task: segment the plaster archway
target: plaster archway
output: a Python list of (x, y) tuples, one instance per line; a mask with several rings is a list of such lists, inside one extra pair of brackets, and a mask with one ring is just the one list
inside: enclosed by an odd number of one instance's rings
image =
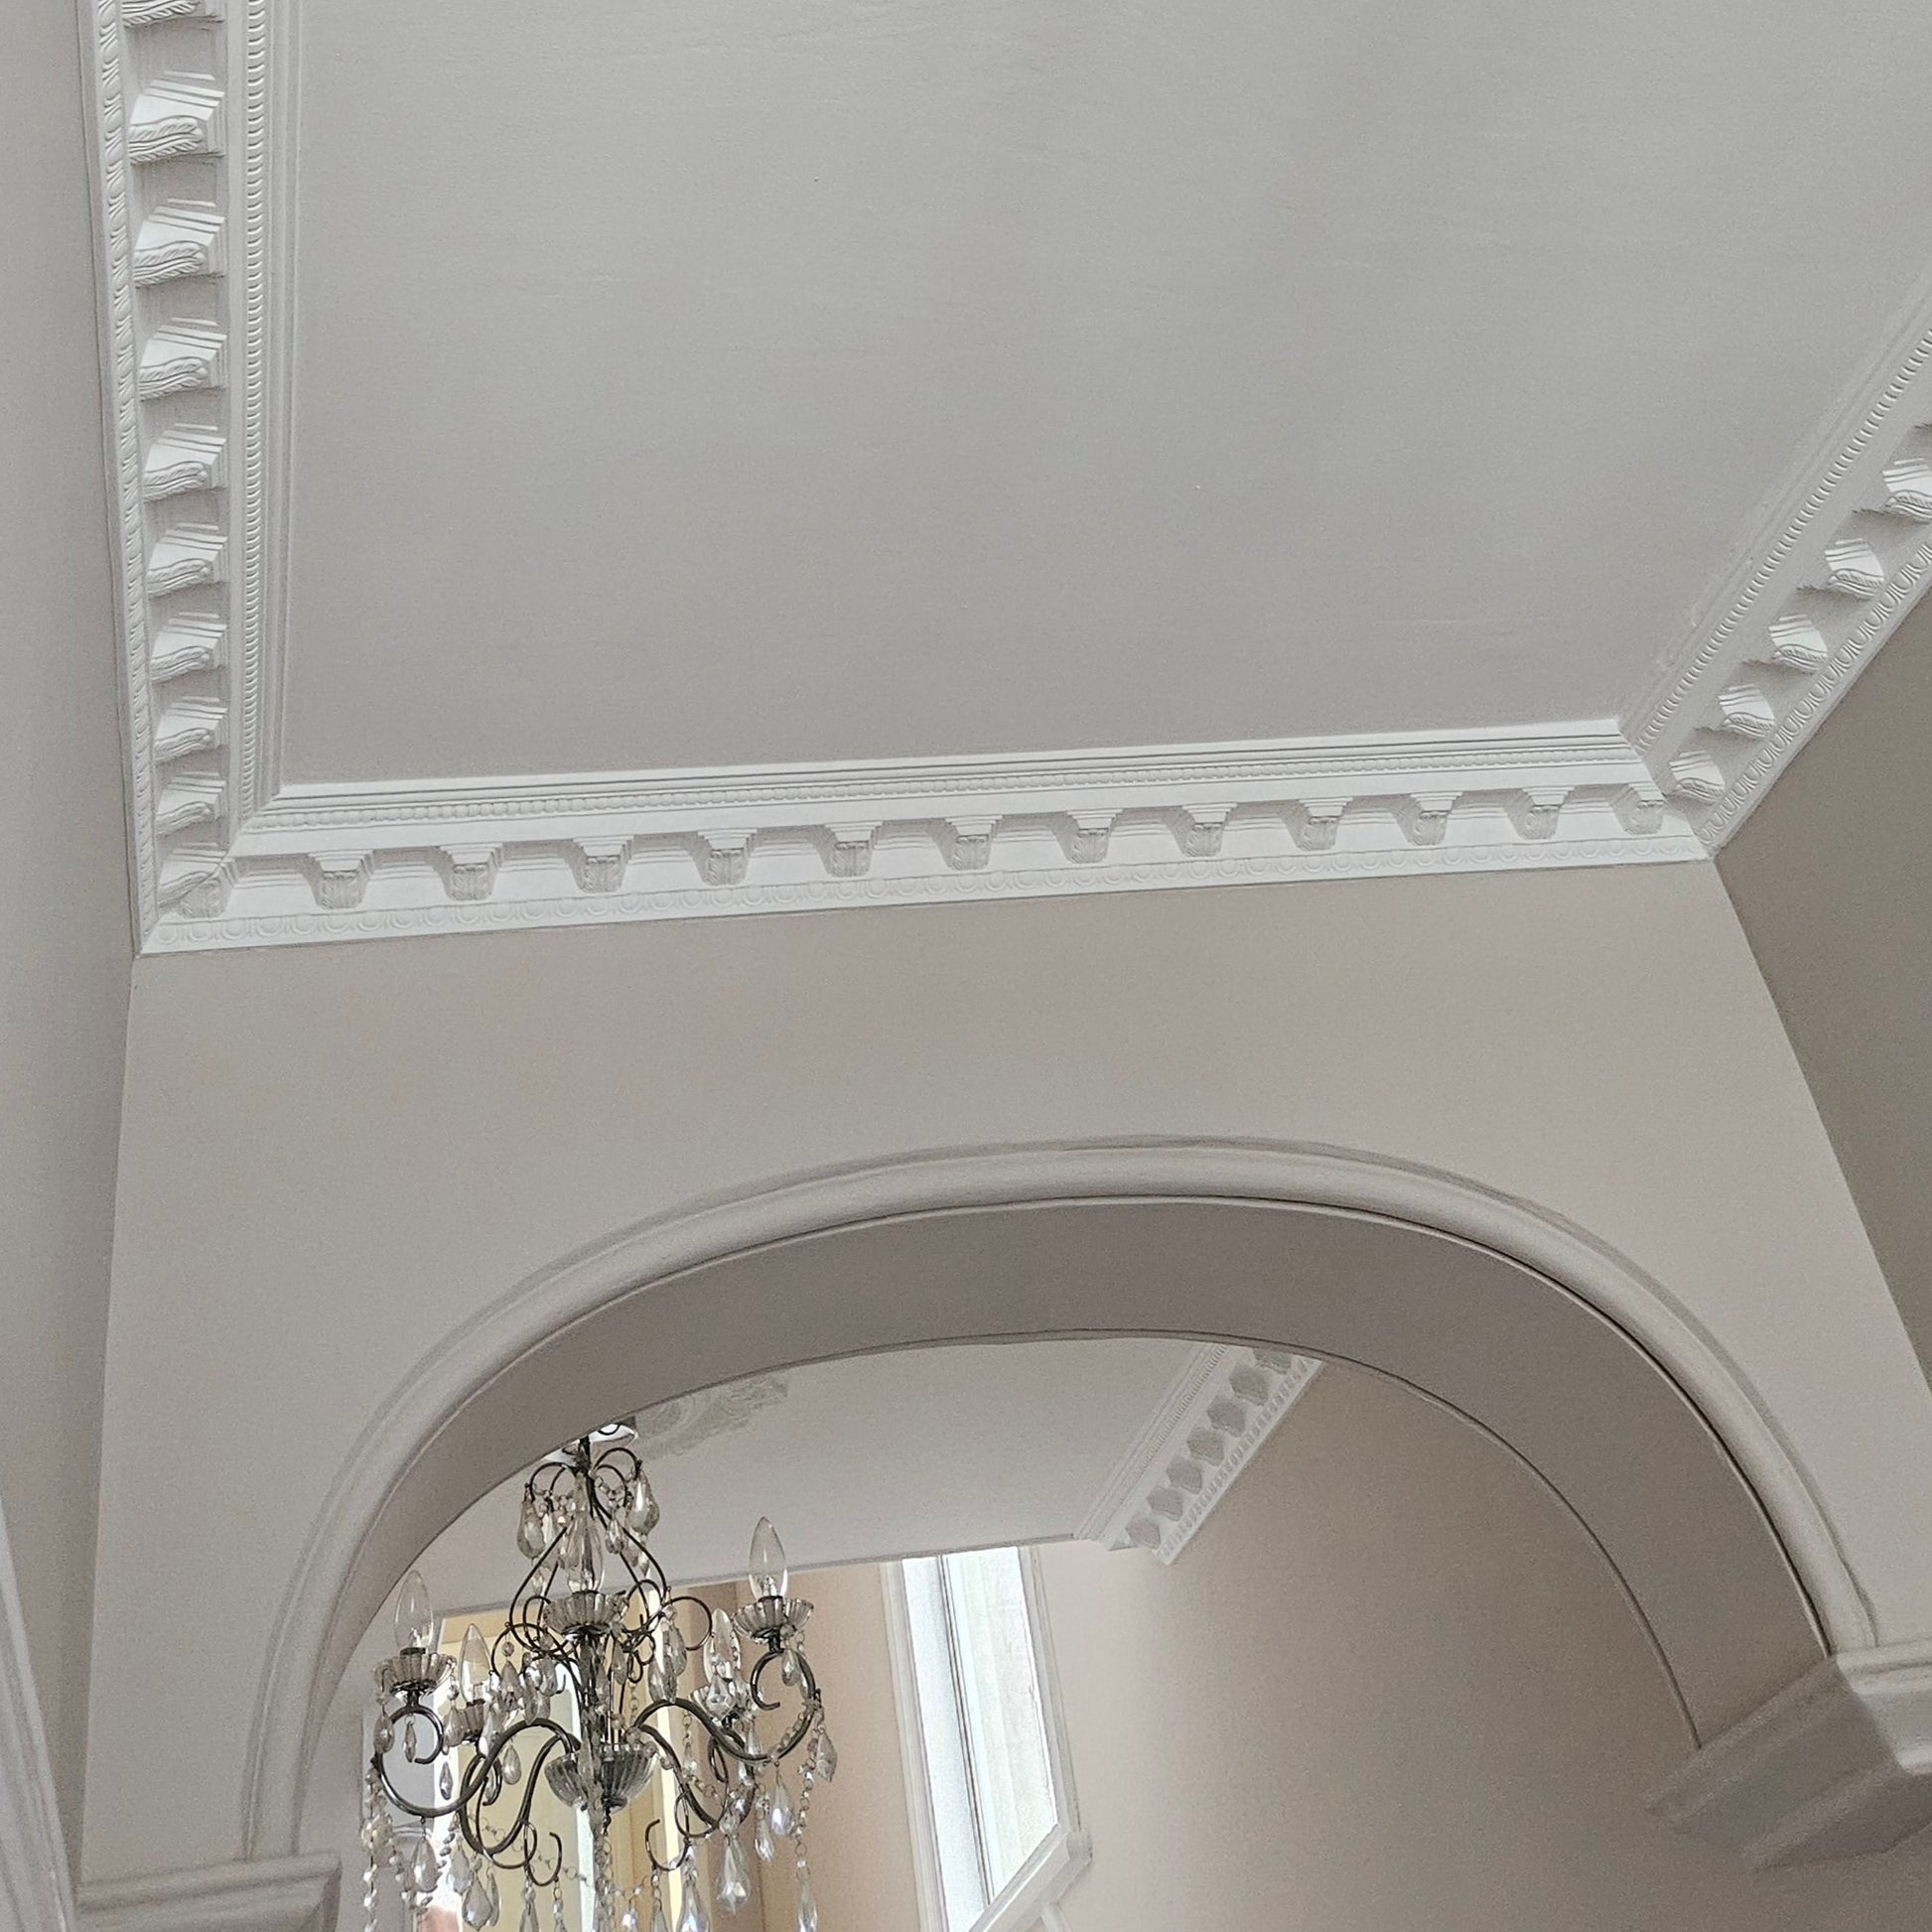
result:
[(832, 1356), (930, 1343), (1116, 1333), (1204, 1336), (1294, 1348), (1391, 1374), (1468, 1416), (1515, 1450), (1570, 1504), (1615, 1567), (1670, 1672), (1696, 1741), (1725, 1728), (1829, 1652), (1870, 1644), (1871, 1622), (1815, 1499), (1750, 1387), (1664, 1288), (1570, 1223), (1450, 1174), (1332, 1149), (1247, 1143), (1057, 1146), (935, 1155), (813, 1176), (650, 1220), (540, 1273), (422, 1356), (360, 1438), (312, 1533), (276, 1622), (251, 1737), (245, 1840), (252, 1859), (296, 1850), (306, 1757), (350, 1648), (405, 1564), (478, 1495), (581, 1426), (724, 1380)]

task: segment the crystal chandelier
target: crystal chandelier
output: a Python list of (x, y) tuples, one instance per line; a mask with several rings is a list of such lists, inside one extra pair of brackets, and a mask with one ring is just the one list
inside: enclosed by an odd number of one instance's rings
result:
[[(647, 1892), (650, 1932), (709, 1932), (701, 1857), (711, 1858), (716, 1903), (735, 1913), (751, 1895), (744, 1833), (766, 1862), (788, 1847), (797, 1866), (797, 1932), (818, 1932), (803, 1840), (813, 1787), (837, 1768), (817, 1685), (798, 1636), (812, 1606), (788, 1595), (785, 1553), (768, 1520), (760, 1518), (750, 1547), (750, 1600), (733, 1615), (673, 1590), (646, 1541), (660, 1514), (626, 1423), (579, 1439), (536, 1466), (524, 1484), (516, 1544), (529, 1567), (492, 1645), (473, 1622), (455, 1660), (435, 1648), (437, 1625), (420, 1574), (406, 1577), (396, 1606), (397, 1654), (377, 1666), (373, 1742), (363, 1791), (364, 1916), (374, 1932), (378, 1869), (389, 1869), (420, 1931), (434, 1897), (455, 1894), (470, 1932), (483, 1932), (500, 1918), (497, 1869), (521, 1874), (520, 1932), (538, 1932), (538, 1893), (549, 1891), (554, 1932), (566, 1932), (565, 1887), (587, 1900), (588, 1932), (638, 1932)], [(612, 1849), (613, 1820), (634, 1802), (648, 1807), (648, 1823), (632, 1839), (647, 1882), (621, 1889)], [(532, 1815), (540, 1786), (576, 1814), (569, 1832), (541, 1828)], [(784, 1768), (794, 1758), (795, 1796)]]

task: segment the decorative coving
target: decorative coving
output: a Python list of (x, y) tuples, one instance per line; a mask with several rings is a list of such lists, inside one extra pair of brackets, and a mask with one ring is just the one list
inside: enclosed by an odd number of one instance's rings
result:
[(281, 785), (278, 772), (278, 536), (284, 517), (290, 85), (284, 0), (84, 0), (91, 44), (110, 471), (116, 511), (134, 898), (144, 952), (810, 907), (1298, 880), (1703, 859), (1721, 845), (1907, 611), (1932, 568), (1932, 328), (1924, 317), (1876, 380), (1853, 401), (1695, 630), (1665, 648), (1658, 673), (1617, 719), (1538, 728), (830, 766), (363, 785)]
[(134, 892), (140, 933), (219, 909), (226, 858), (249, 799), (254, 684), (261, 673), (266, 471), (268, 138), (273, 77), (268, 61), (268, 0), (93, 0), (85, 7), (91, 62), (110, 471), (116, 518)]
[(1855, 398), (1781, 500), (1765, 532), (1712, 604), (1712, 614), (1681, 643), (1625, 714), (1625, 729), (1659, 784), (1711, 852), (1721, 847), (1915, 604), (1932, 570), (1932, 318), (1921, 312), (1875, 381)]
[(1146, 1548), (1170, 1565), (1180, 1554), (1240, 1472), (1308, 1386), (1320, 1364), (1300, 1355), (1228, 1345), (1200, 1344), (1192, 1352), (1102, 1488), (1077, 1535), (1110, 1548)]
[[(1502, 732), (866, 764), (362, 787), (288, 785), (250, 814), (211, 857), (205, 891), (167, 905), (145, 938), (149, 951), (265, 944), (397, 933), (693, 916), (811, 906), (1022, 897), (1250, 882), (1694, 859), (1704, 851), (1617, 732), (1586, 725), (1545, 733)], [(221, 640), (176, 626), (165, 642), (171, 661), (192, 651), (217, 662)], [(173, 730), (218, 730), (214, 717), (176, 706)], [(207, 821), (187, 838), (199, 852), (209, 842)]]

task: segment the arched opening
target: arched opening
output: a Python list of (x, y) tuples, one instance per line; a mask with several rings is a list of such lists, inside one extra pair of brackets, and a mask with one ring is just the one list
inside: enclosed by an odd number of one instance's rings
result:
[(1184, 1145), (1037, 1149), (941, 1157), (825, 1176), (638, 1227), (522, 1285), (471, 1328), (429, 1352), (395, 1393), (342, 1474), (284, 1604), (258, 1708), (247, 1823), (254, 1857), (293, 1850), (313, 1729), (351, 1646), (405, 1563), (482, 1492), (580, 1427), (692, 1390), (812, 1360), (940, 1343), (1116, 1334), (1201, 1337), (1283, 1347), (1375, 1370), (1451, 1407), (1506, 1445), (1567, 1502), (1615, 1568), (1671, 1678), (1695, 1739), (1732, 1724), (1830, 1649), (1870, 1642), (1858, 1598), (1801, 1481), (1747, 1393), (1658, 1286), (1572, 1227), (1453, 1177), (1322, 1149)]

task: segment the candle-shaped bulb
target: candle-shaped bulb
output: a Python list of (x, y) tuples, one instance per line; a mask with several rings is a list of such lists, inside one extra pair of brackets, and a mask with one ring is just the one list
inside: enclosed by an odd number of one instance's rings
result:
[(398, 1595), (394, 1625), (398, 1651), (412, 1650), (427, 1651), (434, 1642), (436, 1621), (424, 1581), (419, 1571), (412, 1569), (404, 1579)]
[(784, 1598), (788, 1581), (786, 1558), (782, 1543), (768, 1518), (760, 1517), (751, 1541), (749, 1565), (749, 1580), (755, 1598)]
[(462, 1699), (467, 1704), (479, 1703), (486, 1697), (491, 1669), (488, 1650), (480, 1628), (473, 1622), (466, 1630), (459, 1657), (459, 1683)]

